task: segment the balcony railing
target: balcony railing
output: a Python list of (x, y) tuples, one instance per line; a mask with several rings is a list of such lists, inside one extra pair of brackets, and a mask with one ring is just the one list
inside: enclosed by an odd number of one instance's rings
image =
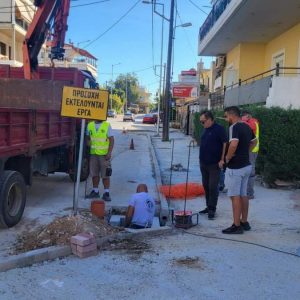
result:
[(227, 7), (231, 0), (218, 0), (213, 6), (211, 11), (205, 21), (201, 27), (199, 31), (199, 37), (200, 41), (202, 41), (223, 13)]
[(225, 91), (226, 90), (231, 89), (241, 85), (248, 84), (263, 78), (271, 76), (278, 76), (282, 75), (286, 76), (290, 75), (294, 76), (296, 75), (300, 75), (300, 68), (298, 67), (282, 67), (281, 68), (279, 64), (276, 64), (276, 67), (251, 77), (244, 80), (239, 79), (239, 81), (228, 86), (224, 86)]

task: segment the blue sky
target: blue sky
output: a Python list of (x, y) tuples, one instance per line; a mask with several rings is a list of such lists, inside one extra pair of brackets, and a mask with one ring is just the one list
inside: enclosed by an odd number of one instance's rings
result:
[[(98, 58), (98, 70), (99, 76), (98, 80), (101, 84), (111, 80), (111, 68), (112, 64), (122, 63), (114, 67), (114, 80), (119, 73), (125, 73), (150, 68), (147, 70), (135, 73), (139, 79), (141, 85), (145, 86), (150, 92), (155, 93), (158, 88), (159, 77), (155, 76), (152, 66), (160, 64), (161, 23), (162, 19), (158, 16), (154, 14), (154, 35), (153, 52), (152, 49), (152, 28), (151, 5), (143, 4), (142, 1), (125, 17), (114, 27), (95, 42), (84, 42), (88, 40), (93, 41), (104, 32), (133, 6), (138, 0), (112, 0), (89, 6), (77, 7), (71, 8), (68, 23), (69, 27), (66, 40), (67, 41), (71, 40), (76, 46), (78, 42), (80, 47), (84, 48)], [(197, 8), (188, 0), (177, 0), (177, 7), (181, 20), (177, 16), (177, 24), (191, 22), (193, 26), (185, 28), (176, 27), (176, 35), (174, 47), (174, 81), (177, 81), (177, 76), (181, 70), (186, 70), (195, 67), (200, 58), (197, 54), (197, 41), (199, 28), (207, 16)], [(167, 61), (167, 44), (169, 23), (165, 21), (164, 40), (164, 51), (163, 62)], [(211, 5), (209, 0), (193, 0), (191, 1), (208, 13), (209, 13), (209, 8), (202, 7)], [(164, 3), (165, 7), (165, 14), (168, 18), (170, 11), (170, 0), (161, 0), (160, 3)], [(70, 5), (76, 5), (94, 2), (97, 0), (73, 0)], [(205, 65), (208, 67), (212, 58), (204, 58)]]

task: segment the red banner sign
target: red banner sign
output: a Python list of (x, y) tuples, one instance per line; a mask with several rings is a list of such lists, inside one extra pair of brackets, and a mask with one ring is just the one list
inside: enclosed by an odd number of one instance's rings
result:
[(181, 71), (181, 75), (184, 76), (188, 75), (189, 76), (196, 76), (197, 75), (197, 71), (195, 70), (190, 70), (186, 71)]
[(176, 98), (184, 98), (197, 97), (197, 87), (189, 86), (191, 87), (183, 86), (174, 86), (172, 90), (173, 90), (173, 97)]

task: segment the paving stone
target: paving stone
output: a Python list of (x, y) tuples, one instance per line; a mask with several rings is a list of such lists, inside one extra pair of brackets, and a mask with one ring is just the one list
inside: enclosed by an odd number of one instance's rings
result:
[(97, 250), (97, 245), (98, 244), (94, 243), (86, 246), (81, 246), (77, 245), (77, 254), (80, 254), (78, 253), (82, 254), (88, 252), (86, 253), (93, 251), (93, 250)]
[(94, 235), (87, 233), (80, 233), (82, 234), (78, 234), (75, 236), (71, 237), (71, 244), (77, 244), (75, 245), (85, 246), (96, 242)]

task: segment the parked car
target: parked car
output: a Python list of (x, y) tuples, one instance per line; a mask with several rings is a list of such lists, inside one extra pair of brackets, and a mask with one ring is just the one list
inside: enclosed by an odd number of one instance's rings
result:
[(116, 118), (117, 116), (116, 111), (114, 110), (108, 110), (107, 117), (109, 117)]
[(131, 121), (134, 122), (134, 114), (130, 112), (126, 112), (123, 117), (123, 122), (127, 121)]
[(157, 115), (155, 114), (147, 114), (145, 115), (144, 115), (143, 119), (143, 123), (152, 124), (156, 124), (157, 122)]

